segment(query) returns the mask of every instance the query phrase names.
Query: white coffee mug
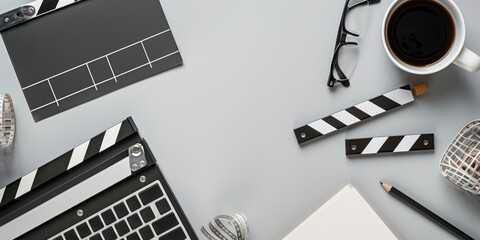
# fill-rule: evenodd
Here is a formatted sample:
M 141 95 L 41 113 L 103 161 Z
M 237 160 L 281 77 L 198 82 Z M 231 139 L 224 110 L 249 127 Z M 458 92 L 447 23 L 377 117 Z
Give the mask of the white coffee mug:
M 472 72 L 476 72 L 480 70 L 480 57 L 470 50 L 464 47 L 465 39 L 465 24 L 463 16 L 460 10 L 453 0 L 430 0 L 439 3 L 447 9 L 453 20 L 454 25 L 455 37 L 451 47 L 444 55 L 444 56 L 435 62 L 424 66 L 416 66 L 406 63 L 397 57 L 390 49 L 387 42 L 387 29 L 388 23 L 392 15 L 397 9 L 401 5 L 406 2 L 416 0 L 395 0 L 388 9 L 384 18 L 382 28 L 382 39 L 385 50 L 390 59 L 396 66 L 405 71 L 410 73 L 422 75 L 434 73 L 444 69 L 452 63 L 454 63 L 466 70 Z

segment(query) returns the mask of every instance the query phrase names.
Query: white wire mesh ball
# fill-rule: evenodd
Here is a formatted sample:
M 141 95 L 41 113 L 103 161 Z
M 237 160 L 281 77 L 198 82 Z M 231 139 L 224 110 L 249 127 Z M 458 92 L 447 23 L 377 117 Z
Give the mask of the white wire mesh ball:
M 480 120 L 474 120 L 466 125 L 455 137 L 451 143 L 447 148 L 440 162 L 440 170 L 443 176 L 459 187 L 473 194 L 480 195 Z

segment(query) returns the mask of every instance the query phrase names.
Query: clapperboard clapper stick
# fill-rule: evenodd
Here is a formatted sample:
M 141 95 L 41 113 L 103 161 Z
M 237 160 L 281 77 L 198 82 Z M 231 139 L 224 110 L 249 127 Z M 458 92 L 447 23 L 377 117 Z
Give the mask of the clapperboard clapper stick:
M 402 135 L 392 136 L 374 137 L 353 139 L 349 139 L 345 140 L 346 154 L 348 156 L 364 155 L 368 155 L 382 153 L 395 153 L 414 152 L 419 151 L 434 150 L 434 133 L 429 133 L 427 134 L 420 134 Z
M 23 195 L 35 189 L 45 183 L 85 161 L 89 161 L 94 156 L 105 151 L 114 145 L 134 134 L 138 132 L 138 131 L 131 117 L 130 117 L 123 121 L 74 148 L 57 158 L 0 189 L 0 207 L 1 207 L 17 199 Z M 2 221 L 3 216 L 0 215 L 0 226 Z
M 369 118 L 385 113 L 414 101 L 414 96 L 419 96 L 425 94 L 428 89 L 426 84 L 420 84 L 413 87 L 406 85 L 369 100 L 365 101 L 361 103 L 310 123 L 294 130 L 295 135 L 299 144 L 303 144 L 336 131 L 363 121 Z
M 22 5 L 16 8 L 5 13 L 1 13 L 0 18 L 0 31 L 1 31 L 37 17 L 42 15 L 81 1 L 79 0 L 37 0 L 30 3 Z

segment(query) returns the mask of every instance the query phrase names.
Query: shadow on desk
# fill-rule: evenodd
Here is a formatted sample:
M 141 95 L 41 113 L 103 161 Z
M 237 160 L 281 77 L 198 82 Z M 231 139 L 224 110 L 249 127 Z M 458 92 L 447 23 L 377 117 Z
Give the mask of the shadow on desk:
M 13 162 L 14 156 L 15 143 L 13 143 L 10 147 L 6 148 L 0 148 L 0 179 L 7 179 L 10 172 L 11 173 L 15 167 Z M 0 184 L 0 188 L 3 187 Z

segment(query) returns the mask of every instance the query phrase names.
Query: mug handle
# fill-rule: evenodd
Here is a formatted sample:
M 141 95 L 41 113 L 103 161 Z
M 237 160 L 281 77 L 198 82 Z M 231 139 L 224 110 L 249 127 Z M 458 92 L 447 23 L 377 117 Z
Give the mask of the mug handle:
M 466 48 L 463 48 L 459 55 L 454 61 L 455 64 L 460 67 L 470 72 L 476 72 L 480 70 L 480 56 L 470 50 Z

